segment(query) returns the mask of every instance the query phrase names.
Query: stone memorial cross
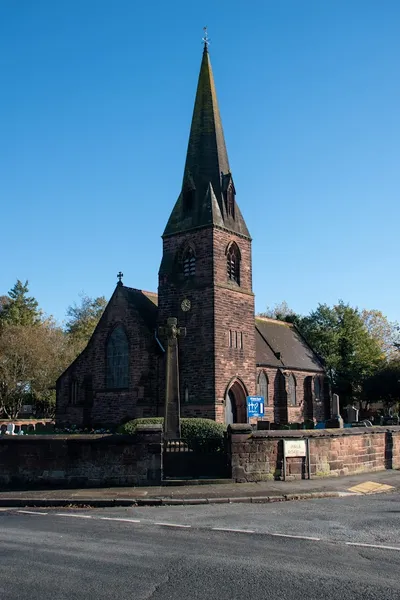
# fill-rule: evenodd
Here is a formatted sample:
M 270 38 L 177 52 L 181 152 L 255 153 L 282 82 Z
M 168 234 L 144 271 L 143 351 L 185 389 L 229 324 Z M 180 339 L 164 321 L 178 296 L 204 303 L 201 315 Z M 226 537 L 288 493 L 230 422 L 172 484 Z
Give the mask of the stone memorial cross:
M 176 317 L 171 317 L 167 319 L 167 325 L 159 328 L 159 334 L 167 337 L 166 366 L 165 395 L 164 428 L 164 440 L 176 439 L 180 439 L 181 434 L 180 425 L 180 403 L 179 380 L 178 347 L 178 337 L 184 337 L 186 334 L 186 328 L 178 327 L 178 322 Z

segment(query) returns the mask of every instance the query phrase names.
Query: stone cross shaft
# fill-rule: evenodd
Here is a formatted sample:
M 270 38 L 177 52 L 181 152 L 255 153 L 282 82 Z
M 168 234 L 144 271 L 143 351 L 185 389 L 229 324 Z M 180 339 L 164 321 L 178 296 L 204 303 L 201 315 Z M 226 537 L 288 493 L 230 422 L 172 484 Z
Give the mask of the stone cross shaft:
M 167 337 L 166 364 L 165 395 L 164 428 L 164 440 L 176 439 L 180 439 L 181 435 L 180 424 L 180 402 L 179 379 L 178 344 L 178 338 L 186 336 L 186 328 L 178 327 L 178 321 L 176 317 L 169 317 L 166 326 L 159 327 L 159 334 Z

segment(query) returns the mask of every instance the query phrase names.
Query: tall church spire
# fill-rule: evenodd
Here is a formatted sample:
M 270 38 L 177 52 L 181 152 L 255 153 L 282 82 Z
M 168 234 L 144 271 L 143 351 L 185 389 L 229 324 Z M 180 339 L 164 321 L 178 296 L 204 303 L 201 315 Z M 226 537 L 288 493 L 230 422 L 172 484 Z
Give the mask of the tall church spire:
M 249 237 L 249 232 L 235 201 L 235 190 L 230 169 L 218 104 L 214 80 L 208 49 L 208 39 L 205 35 L 203 53 L 190 132 L 181 192 L 171 214 L 164 233 L 165 236 L 209 225 L 215 225 Z

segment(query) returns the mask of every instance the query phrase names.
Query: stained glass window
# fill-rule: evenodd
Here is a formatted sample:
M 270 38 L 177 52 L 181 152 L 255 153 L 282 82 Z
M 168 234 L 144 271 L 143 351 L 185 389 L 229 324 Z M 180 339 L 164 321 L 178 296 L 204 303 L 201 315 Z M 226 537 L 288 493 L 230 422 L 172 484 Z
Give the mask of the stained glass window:
M 129 385 L 129 348 L 127 336 L 122 326 L 119 326 L 114 329 L 109 338 L 107 344 L 107 388 L 127 388 Z

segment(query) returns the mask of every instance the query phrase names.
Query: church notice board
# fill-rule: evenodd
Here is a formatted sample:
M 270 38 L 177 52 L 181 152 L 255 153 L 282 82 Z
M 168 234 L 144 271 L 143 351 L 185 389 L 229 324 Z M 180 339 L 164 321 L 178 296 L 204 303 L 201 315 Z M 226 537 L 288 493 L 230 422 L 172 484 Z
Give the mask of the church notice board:
M 291 439 L 293 440 L 283 439 L 283 480 L 286 480 L 286 459 L 289 458 L 296 457 L 305 458 L 306 460 L 308 476 L 309 480 L 311 477 L 310 467 L 309 446 L 309 440 L 301 439 Z

